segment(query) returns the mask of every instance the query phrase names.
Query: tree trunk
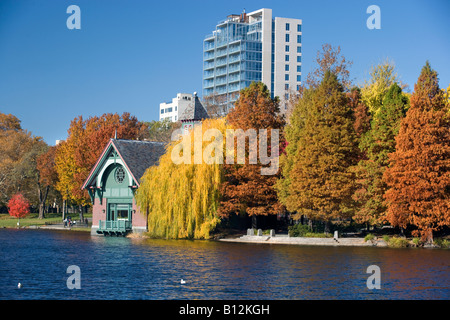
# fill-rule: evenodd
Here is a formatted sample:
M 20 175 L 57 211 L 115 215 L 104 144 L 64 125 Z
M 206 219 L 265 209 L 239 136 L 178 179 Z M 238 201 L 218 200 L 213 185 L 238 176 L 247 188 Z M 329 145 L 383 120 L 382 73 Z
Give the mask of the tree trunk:
M 433 244 L 434 240 L 433 239 L 433 232 L 432 230 L 428 230 L 427 239 L 427 243 L 432 244 Z
M 64 221 L 66 217 L 65 212 L 66 214 L 66 201 L 67 200 L 63 199 L 62 212 L 62 220 Z
M 253 215 L 252 218 L 252 228 L 256 229 L 257 227 L 257 219 L 256 215 Z
M 84 221 L 83 210 L 83 206 L 81 205 L 79 205 L 79 215 L 80 223 L 83 223 Z
M 38 188 L 39 202 L 39 219 L 43 219 L 45 218 L 45 214 L 44 210 L 45 208 L 45 204 L 49 190 L 49 186 L 47 186 L 44 193 L 42 191 L 39 184 Z
M 330 232 L 330 221 L 326 220 L 328 221 L 325 221 L 325 225 L 324 230 L 325 234 L 327 234 L 327 236 Z

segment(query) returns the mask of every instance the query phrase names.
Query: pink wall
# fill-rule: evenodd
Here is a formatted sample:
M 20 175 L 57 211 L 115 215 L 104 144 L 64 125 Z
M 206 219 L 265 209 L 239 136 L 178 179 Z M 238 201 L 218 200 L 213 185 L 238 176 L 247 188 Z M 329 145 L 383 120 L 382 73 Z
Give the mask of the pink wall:
M 99 222 L 99 220 L 106 220 L 106 208 L 107 210 L 106 203 L 106 199 L 103 199 L 103 201 L 101 205 L 99 199 L 95 199 L 95 202 L 93 206 L 93 210 L 92 225 L 98 226 Z M 103 211 L 103 210 L 105 210 L 104 214 Z
M 93 206 L 93 210 L 92 225 L 98 226 L 100 220 L 106 221 L 107 204 L 107 200 L 108 199 L 104 198 L 101 205 L 99 199 L 95 199 L 95 203 Z M 133 199 L 132 208 L 133 212 L 135 210 L 132 214 L 132 227 L 147 227 L 147 219 L 145 214 L 141 214 L 139 208 L 136 204 L 135 199 Z
M 134 197 L 133 199 L 133 204 L 132 209 L 136 211 L 137 212 L 133 213 L 132 220 L 132 225 L 135 227 L 147 227 L 147 219 L 145 213 L 143 214 L 140 213 L 140 209 L 139 208 L 136 204 Z

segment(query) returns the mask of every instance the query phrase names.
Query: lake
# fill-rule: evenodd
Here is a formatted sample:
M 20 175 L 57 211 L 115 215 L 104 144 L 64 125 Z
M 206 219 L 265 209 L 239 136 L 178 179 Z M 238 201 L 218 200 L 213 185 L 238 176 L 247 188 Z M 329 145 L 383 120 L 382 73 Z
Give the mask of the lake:
M 405 249 L 358 247 L 331 247 L 229 243 L 210 241 L 164 240 L 122 238 L 93 236 L 84 232 L 0 229 L 0 300 L 70 299 L 107 300 L 111 299 L 132 300 L 191 299 L 234 300 L 365 299 L 450 299 L 450 250 L 440 249 Z M 381 289 L 368 289 L 366 283 L 371 274 L 365 273 L 370 265 L 377 265 L 381 272 Z M 80 289 L 68 289 L 67 280 L 72 274 L 67 272 L 67 268 L 73 265 L 80 267 Z M 20 281 L 22 288 L 16 287 Z M 180 284 L 182 278 L 186 283 Z

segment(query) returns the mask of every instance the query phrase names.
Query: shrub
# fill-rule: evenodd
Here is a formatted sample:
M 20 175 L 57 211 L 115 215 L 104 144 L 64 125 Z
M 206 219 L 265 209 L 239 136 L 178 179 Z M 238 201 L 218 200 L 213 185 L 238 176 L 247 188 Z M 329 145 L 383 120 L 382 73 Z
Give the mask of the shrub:
M 408 246 L 408 241 L 404 238 L 397 237 L 393 237 L 389 239 L 388 244 L 389 247 L 398 248 L 403 248 Z
M 302 237 L 311 232 L 312 231 L 311 228 L 308 227 L 308 225 L 296 224 L 292 226 L 291 226 L 288 228 L 289 236 L 294 237 Z
M 437 238 L 434 240 L 434 244 L 441 248 L 448 248 L 446 249 L 450 248 L 450 240 L 439 238 Z
M 322 238 L 329 238 L 333 236 L 331 234 L 321 233 L 308 232 L 304 234 L 304 237 Z
M 364 241 L 367 242 L 367 241 L 371 241 L 376 237 L 372 234 L 368 234 L 364 237 Z
M 412 243 L 417 247 L 419 246 L 421 242 L 420 243 L 420 238 L 416 237 L 412 239 Z

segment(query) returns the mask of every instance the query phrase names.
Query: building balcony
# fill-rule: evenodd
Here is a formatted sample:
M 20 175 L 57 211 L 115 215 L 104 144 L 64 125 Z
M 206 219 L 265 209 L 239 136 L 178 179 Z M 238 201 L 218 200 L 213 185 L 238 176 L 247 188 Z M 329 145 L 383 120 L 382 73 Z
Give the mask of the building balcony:
M 204 66 L 204 70 L 214 69 L 213 68 L 215 67 L 214 63 L 205 63 Z
M 226 68 L 222 68 L 220 69 L 216 69 L 215 73 L 216 77 L 218 76 L 225 75 L 227 74 L 227 70 Z
M 226 59 L 222 59 L 216 60 L 216 67 L 218 67 L 223 66 L 227 64 L 227 59 L 225 58 Z

